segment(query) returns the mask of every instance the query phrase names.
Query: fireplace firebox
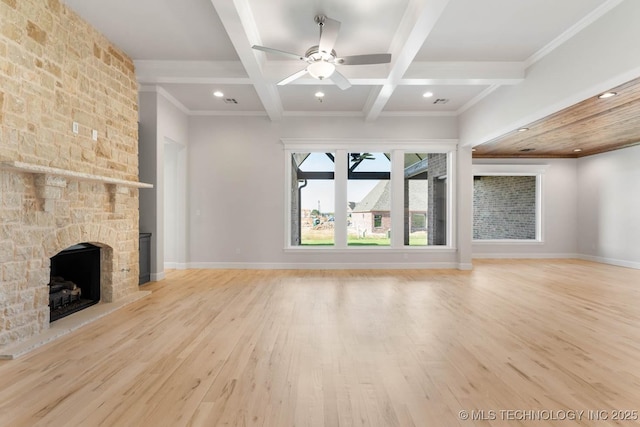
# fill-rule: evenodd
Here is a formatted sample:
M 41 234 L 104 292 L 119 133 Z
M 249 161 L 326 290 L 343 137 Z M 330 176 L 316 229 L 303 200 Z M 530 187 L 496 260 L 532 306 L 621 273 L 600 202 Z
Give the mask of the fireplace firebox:
M 67 248 L 51 258 L 49 293 L 50 321 L 52 322 L 100 302 L 100 247 L 87 243 L 81 243 Z

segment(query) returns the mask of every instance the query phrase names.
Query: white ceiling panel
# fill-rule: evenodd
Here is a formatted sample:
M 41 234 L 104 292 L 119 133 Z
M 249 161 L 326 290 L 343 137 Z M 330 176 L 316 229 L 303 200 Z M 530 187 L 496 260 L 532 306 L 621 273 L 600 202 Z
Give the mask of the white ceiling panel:
M 316 15 L 323 14 L 342 23 L 335 47 L 338 56 L 355 55 L 373 53 L 387 53 L 399 23 L 409 2 L 405 0 L 321 0 L 303 1 L 281 0 L 249 0 L 260 36 L 262 45 L 302 55 L 310 47 L 319 43 L 319 27 L 313 20 Z M 269 59 L 276 60 L 286 59 L 286 57 L 269 54 Z
M 112 42 L 122 49 L 132 58 L 138 60 L 238 60 L 237 55 L 212 5 L 210 0 L 63 0 L 67 5 L 95 27 Z
M 299 86 L 291 85 L 278 87 L 284 110 L 288 112 L 295 111 L 308 111 L 321 112 L 340 111 L 361 112 L 372 88 L 371 86 L 354 86 L 344 91 L 333 85 L 307 85 Z M 325 94 L 321 102 L 313 95 L 320 90 Z
M 211 111 L 220 112 L 230 112 L 265 111 L 254 88 L 250 85 L 225 85 L 203 84 L 165 84 L 161 86 L 171 95 L 188 109 L 193 112 Z M 214 91 L 221 91 L 224 95 L 221 99 L 212 95 Z M 237 104 L 229 100 L 231 99 L 236 100 Z
M 606 0 L 469 0 L 451 0 L 437 24 L 415 59 L 421 61 L 524 61 L 606 1 Z
M 487 86 L 477 85 L 455 85 L 421 86 L 406 85 L 400 86 L 396 89 L 386 105 L 384 111 L 405 112 L 415 111 L 416 112 L 424 111 L 435 112 L 440 111 L 455 112 L 487 88 Z M 433 96 L 426 98 L 422 95 L 426 92 L 432 92 Z M 439 99 L 446 99 L 447 103 L 434 103 Z

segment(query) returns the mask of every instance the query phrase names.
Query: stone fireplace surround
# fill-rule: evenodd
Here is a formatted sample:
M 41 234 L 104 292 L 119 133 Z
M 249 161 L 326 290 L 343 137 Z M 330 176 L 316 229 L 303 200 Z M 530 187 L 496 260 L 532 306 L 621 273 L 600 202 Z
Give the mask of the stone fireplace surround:
M 138 295 L 138 195 L 140 188 L 138 162 L 138 87 L 133 60 L 60 0 L 28 1 L 0 1 L 3 29 L 0 33 L 0 186 L 0 355 L 19 345 L 25 345 L 62 328 L 59 323 L 81 316 L 116 305 Z M 104 266 L 102 273 L 102 302 L 49 325 L 48 290 L 50 256 L 81 241 L 100 246 Z
M 0 186 L 2 197 L 0 211 L 3 219 L 2 235 L 6 238 L 0 242 L 0 270 L 3 274 L 0 289 L 0 302 L 4 307 L 4 329 L 0 333 L 0 358 L 12 358 L 30 350 L 147 294 L 138 290 L 138 189 L 152 187 L 148 184 L 81 173 L 20 162 L 0 162 Z M 101 248 L 101 303 L 59 321 L 49 326 L 48 290 L 50 258 L 70 246 L 86 242 Z

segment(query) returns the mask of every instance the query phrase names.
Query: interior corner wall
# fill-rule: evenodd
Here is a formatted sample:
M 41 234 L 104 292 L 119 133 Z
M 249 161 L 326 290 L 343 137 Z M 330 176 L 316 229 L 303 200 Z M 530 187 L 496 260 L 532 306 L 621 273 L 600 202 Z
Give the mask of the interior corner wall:
M 547 116 L 569 106 L 640 76 L 640 50 L 637 42 L 640 38 L 640 0 L 626 0 L 527 69 L 525 80 L 518 85 L 502 86 L 460 116 L 460 144 L 465 145 L 475 145 L 483 143 Z
M 162 188 L 162 195 L 163 225 L 157 240 L 158 244 L 162 246 L 162 257 L 158 256 L 158 264 L 166 268 L 184 268 L 186 264 L 186 249 L 187 228 L 186 215 L 187 203 L 186 198 L 187 190 L 186 171 L 187 167 L 188 125 L 188 116 L 160 92 L 158 99 L 158 144 L 162 146 L 162 165 L 163 169 Z
M 140 231 L 152 233 L 151 242 L 151 280 L 159 280 L 164 279 L 165 247 L 165 175 L 164 171 L 165 163 L 165 144 L 167 140 L 186 145 L 188 141 L 188 116 L 170 102 L 157 88 L 147 88 L 139 93 L 140 109 L 140 140 L 139 147 L 140 179 L 145 182 L 152 183 L 155 188 L 140 191 Z M 186 205 L 186 200 L 182 200 L 174 218 L 180 219 L 176 234 L 182 237 L 182 243 L 178 242 L 174 253 L 181 253 L 180 257 L 186 260 L 186 214 L 184 210 Z M 182 180 L 175 185 L 182 187 L 182 194 L 186 194 L 186 180 Z M 186 162 L 178 163 L 186 170 Z
M 578 195 L 578 250 L 582 258 L 595 261 L 635 268 L 640 268 L 640 185 L 640 145 L 633 147 L 581 158 L 577 161 Z
M 473 164 L 523 164 L 550 165 L 543 175 L 542 194 L 542 242 L 473 242 L 473 258 L 576 258 L 578 251 L 577 245 L 578 233 L 578 218 L 581 213 L 577 208 L 578 181 L 577 174 L 577 159 L 474 159 Z
M 430 253 L 405 251 L 377 253 L 373 250 L 357 251 L 285 250 L 285 215 L 285 192 L 292 190 L 285 187 L 285 158 L 282 138 L 338 139 L 342 140 L 419 139 L 455 139 L 457 135 L 457 122 L 455 117 L 417 117 L 410 118 L 382 117 L 374 122 L 364 122 L 362 118 L 331 117 L 286 118 L 279 122 L 271 122 L 268 117 L 214 117 L 190 116 L 188 157 L 189 165 L 189 268 L 369 268 L 373 265 L 400 266 L 458 265 L 458 252 L 451 250 L 434 251 Z
M 465 147 L 459 145 L 457 155 L 457 206 L 455 206 L 456 218 L 456 234 L 459 264 L 459 269 L 468 270 L 472 269 L 472 256 L 473 252 L 472 241 L 473 191 L 472 154 L 471 148 Z
M 157 241 L 158 219 L 157 215 L 158 197 L 158 170 L 157 166 L 158 152 L 157 111 L 158 95 L 154 92 L 139 92 L 139 171 L 140 181 L 155 185 L 152 189 L 144 189 L 139 192 L 139 227 L 141 233 L 151 233 L 151 262 L 150 266 L 152 274 L 157 274 L 158 270 L 157 257 Z

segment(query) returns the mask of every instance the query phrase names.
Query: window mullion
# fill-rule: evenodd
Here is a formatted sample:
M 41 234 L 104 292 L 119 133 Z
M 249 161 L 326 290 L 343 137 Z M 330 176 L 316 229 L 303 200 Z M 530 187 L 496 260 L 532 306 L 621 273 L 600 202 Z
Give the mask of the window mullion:
M 404 150 L 392 150 L 391 155 L 391 242 L 391 247 L 396 248 L 400 248 L 404 246 Z
M 348 208 L 347 191 L 348 163 L 346 150 L 336 150 L 335 161 L 335 172 L 334 176 L 335 194 L 334 230 L 335 248 L 347 248 L 347 206 Z

